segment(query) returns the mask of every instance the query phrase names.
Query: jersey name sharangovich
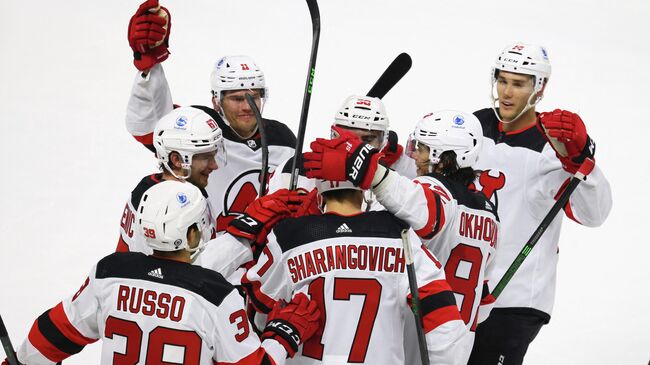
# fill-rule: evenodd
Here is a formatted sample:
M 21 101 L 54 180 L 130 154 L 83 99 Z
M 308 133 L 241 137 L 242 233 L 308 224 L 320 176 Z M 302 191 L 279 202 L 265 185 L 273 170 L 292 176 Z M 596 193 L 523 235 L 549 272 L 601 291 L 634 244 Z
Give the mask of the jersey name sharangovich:
M 476 188 L 484 193 L 497 207 L 503 233 L 493 262 L 487 274 L 494 283 L 498 282 L 553 204 L 572 176 L 563 169 L 553 150 L 535 126 L 513 132 L 504 132 L 492 109 L 487 108 L 475 112 L 483 127 L 484 140 L 482 152 L 475 168 L 482 171 L 476 182 Z M 548 321 L 553 308 L 559 252 L 559 238 L 563 217 L 559 214 L 548 228 L 499 297 L 494 308 L 515 308 L 535 313 Z M 564 210 L 566 216 L 584 226 L 597 226 L 603 223 L 611 209 L 612 203 L 610 185 L 597 165 L 573 193 Z
M 176 261 L 156 258 L 139 253 L 112 253 L 97 263 L 77 293 L 41 315 L 34 323 L 28 337 L 18 350 L 17 355 L 20 362 L 33 365 L 54 364 L 82 350 L 84 346 L 99 339 L 103 342 L 101 364 L 108 365 L 116 363 L 149 364 L 175 363 L 192 364 L 283 364 L 287 351 L 275 340 L 265 340 L 262 344 L 252 329 L 245 312 L 243 298 L 221 275 L 211 270 Z
M 404 363 L 403 335 L 410 296 L 401 232 L 407 225 L 386 211 L 361 213 L 353 216 L 343 216 L 332 213 L 284 220 L 279 223 L 268 236 L 269 241 L 258 261 L 244 276 L 242 283 L 256 309 L 262 313 L 267 312 L 277 300 L 289 300 L 294 293 L 303 292 L 318 302 L 321 313 L 323 331 L 304 344 L 291 363 L 304 364 L 338 363 L 385 364 Z M 430 357 L 434 363 L 455 358 L 456 348 L 466 332 L 451 291 L 438 261 L 418 240 L 414 232 L 409 229 L 414 252 L 414 262 L 421 301 L 421 309 Z

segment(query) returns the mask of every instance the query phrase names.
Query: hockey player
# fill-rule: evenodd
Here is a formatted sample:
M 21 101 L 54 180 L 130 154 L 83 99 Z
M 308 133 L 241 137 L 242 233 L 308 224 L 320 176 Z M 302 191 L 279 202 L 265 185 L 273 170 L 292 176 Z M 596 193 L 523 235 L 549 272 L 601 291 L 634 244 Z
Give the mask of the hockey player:
M 401 233 L 409 226 L 386 211 L 362 212 L 363 192 L 348 182 L 319 181 L 318 188 L 324 203 L 324 215 L 281 220 L 270 233 L 264 254 L 242 279 L 242 284 L 259 312 L 266 313 L 280 300 L 290 298 L 297 293 L 305 293 L 318 302 L 321 313 L 322 330 L 306 343 L 293 362 L 300 364 L 395 364 L 404 363 L 405 356 L 402 342 L 406 314 L 410 298 Z M 424 246 L 416 245 L 413 255 L 421 303 L 420 307 L 431 364 L 460 364 L 458 352 L 467 334 L 454 300 L 453 294 L 444 278 L 444 273 L 438 261 Z M 409 229 L 412 243 L 417 241 L 415 233 Z
M 493 94 L 493 107 L 474 112 L 483 126 L 484 150 L 476 167 L 482 171 L 476 186 L 496 204 L 504 234 L 489 274 L 494 283 L 498 282 L 562 191 L 565 185 L 586 158 L 594 158 L 595 145 L 587 133 L 584 123 L 577 114 L 557 109 L 552 112 L 538 114 L 534 109 L 544 94 L 552 70 L 546 50 L 539 46 L 518 43 L 507 47 L 500 53 L 492 70 Z M 558 217 L 554 220 L 498 298 L 490 317 L 478 327 L 470 364 L 521 364 L 528 347 L 544 324 L 549 322 L 554 302 L 558 247 L 562 218 Z M 564 208 L 567 217 L 583 225 L 593 227 L 602 224 L 608 215 L 612 204 L 610 186 L 600 169 L 596 167 L 577 188 Z
M 197 186 L 207 199 L 206 188 L 210 175 L 214 170 L 222 168 L 226 165 L 226 153 L 223 142 L 222 132 L 215 120 L 201 110 L 191 107 L 181 107 L 172 111 L 160 119 L 155 128 L 153 143 L 158 159 L 161 173 L 145 176 L 132 191 L 130 197 L 125 206 L 120 224 L 120 235 L 116 251 L 121 252 L 128 251 L 152 254 L 151 249 L 145 243 L 145 235 L 135 229 L 135 213 L 143 195 L 149 188 L 164 180 L 185 180 Z M 214 215 L 211 205 L 209 210 L 212 224 Z
M 287 355 L 293 356 L 301 343 L 307 340 L 317 331 L 319 323 L 319 308 L 302 293 L 285 307 L 275 306 L 269 317 L 269 322 L 259 339 L 247 319 L 242 298 L 218 273 L 190 264 L 190 256 L 210 234 L 206 200 L 199 189 L 191 184 L 174 181 L 165 181 L 150 188 L 143 196 L 137 215 L 138 228 L 146 232 L 146 242 L 153 250 L 151 257 L 140 253 L 114 253 L 100 260 L 93 268 L 78 292 L 42 314 L 34 323 L 27 338 L 17 351 L 17 360 L 26 365 L 55 364 L 81 351 L 85 345 L 102 339 L 103 345 L 100 364 L 167 364 L 172 363 L 195 364 L 283 364 Z
M 313 152 L 304 153 L 307 176 L 337 180 L 347 178 L 356 184 L 365 187 L 371 187 L 381 205 L 411 226 L 429 250 L 433 252 L 444 268 L 447 280 L 456 296 L 456 303 L 469 334 L 459 358 L 466 364 L 472 348 L 472 341 L 477 323 L 488 315 L 493 300 L 490 296 L 485 273 L 498 241 L 499 221 L 495 208 L 483 194 L 470 190 L 476 174 L 473 168 L 481 154 L 482 140 L 481 124 L 475 116 L 460 111 L 446 110 L 428 114 L 418 123 L 407 144 L 406 154 L 414 159 L 418 167 L 418 177 L 412 180 L 402 176 L 378 163 L 378 151 L 347 133 L 334 140 L 318 139 L 311 144 Z
M 245 209 L 258 195 L 259 179 L 262 163 L 261 141 L 254 115 L 245 98 L 245 93 L 251 93 L 261 111 L 268 95 L 263 72 L 249 56 L 226 56 L 216 62 L 211 75 L 212 103 L 211 107 L 195 106 L 211 116 L 223 132 L 225 146 L 229 154 L 229 164 L 212 177 L 207 189 L 215 214 L 217 232 L 223 231 L 231 220 Z M 158 0 L 148 0 L 142 4 L 130 21 L 128 36 L 130 45 L 134 52 L 134 63 L 138 70 L 127 107 L 126 122 L 127 130 L 139 141 L 153 151 L 152 147 L 154 126 L 158 119 L 173 109 L 170 89 L 160 62 L 167 59 L 171 23 L 168 10 L 158 5 Z M 269 153 L 269 168 L 273 169 L 281 162 L 293 155 L 296 139 L 292 131 L 285 125 L 277 121 L 264 119 L 268 137 Z
M 389 129 L 389 119 L 382 101 L 378 98 L 357 95 L 353 95 L 348 97 L 337 111 L 332 126 L 332 136 L 337 136 L 336 128 L 353 133 L 363 141 L 382 151 L 382 163 L 397 171 L 401 174 L 408 177 L 415 177 L 416 169 L 413 160 L 404 155 L 402 146 L 398 144 L 397 134 Z M 274 173 L 270 180 L 269 191 L 274 191 L 281 188 L 289 188 L 293 157 L 279 166 L 276 171 L 282 173 Z M 315 182 L 304 177 L 304 169 L 300 168 L 301 173 L 298 179 L 298 187 L 310 192 L 315 186 Z M 379 210 L 384 209 L 376 201 L 370 191 L 366 191 L 365 206 L 364 210 Z

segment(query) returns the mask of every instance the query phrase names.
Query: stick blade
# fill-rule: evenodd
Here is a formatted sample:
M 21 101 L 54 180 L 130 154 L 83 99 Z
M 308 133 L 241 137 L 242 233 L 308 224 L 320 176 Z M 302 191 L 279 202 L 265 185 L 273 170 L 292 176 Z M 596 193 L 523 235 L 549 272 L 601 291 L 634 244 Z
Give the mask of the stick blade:
M 368 92 L 367 96 L 379 98 L 383 98 L 403 77 L 410 69 L 412 65 L 412 58 L 406 53 L 401 53 L 396 57 Z

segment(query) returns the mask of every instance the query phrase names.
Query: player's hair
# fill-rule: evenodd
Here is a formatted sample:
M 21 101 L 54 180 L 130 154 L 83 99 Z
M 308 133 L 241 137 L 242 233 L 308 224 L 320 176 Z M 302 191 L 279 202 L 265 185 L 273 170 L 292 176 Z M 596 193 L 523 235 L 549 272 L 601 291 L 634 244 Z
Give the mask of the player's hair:
M 453 151 L 444 151 L 440 156 L 440 161 L 438 165 L 442 166 L 441 174 L 453 180 L 461 183 L 466 186 L 469 186 L 476 178 L 478 176 L 478 172 L 471 167 L 459 168 L 456 158 L 456 153 Z
M 353 201 L 359 197 L 360 190 L 352 189 L 341 189 L 337 190 L 332 190 L 323 192 L 322 195 L 326 202 L 334 200 L 341 202 L 348 201 Z

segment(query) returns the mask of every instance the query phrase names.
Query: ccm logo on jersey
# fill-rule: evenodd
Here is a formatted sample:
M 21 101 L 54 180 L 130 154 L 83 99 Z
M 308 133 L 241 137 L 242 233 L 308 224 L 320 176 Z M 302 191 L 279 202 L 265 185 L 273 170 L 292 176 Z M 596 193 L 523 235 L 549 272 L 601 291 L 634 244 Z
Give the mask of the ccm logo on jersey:
M 373 148 L 370 144 L 365 144 L 360 150 L 355 159 L 352 165 L 352 171 L 348 175 L 354 180 L 356 180 L 362 166 L 369 153 Z
M 136 314 L 140 313 L 147 316 L 156 316 L 161 319 L 169 319 L 178 323 L 182 318 L 185 302 L 185 298 L 178 296 L 172 296 L 167 293 L 161 293 L 151 290 L 146 290 L 142 288 L 130 287 L 121 284 L 118 290 L 117 305 L 117 310 Z

